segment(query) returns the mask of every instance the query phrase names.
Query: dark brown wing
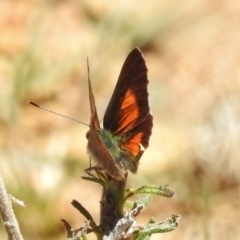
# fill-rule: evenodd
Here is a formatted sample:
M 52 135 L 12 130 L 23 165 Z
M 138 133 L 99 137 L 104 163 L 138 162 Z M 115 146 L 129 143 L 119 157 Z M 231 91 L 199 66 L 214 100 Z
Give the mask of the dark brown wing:
M 139 155 L 139 159 L 141 155 L 141 145 L 145 148 L 148 146 L 149 138 L 151 134 L 152 124 L 152 118 L 149 107 L 147 85 L 148 87 L 147 68 L 142 53 L 138 48 L 136 48 L 130 52 L 124 63 L 112 96 L 104 116 L 103 123 L 104 129 L 110 130 L 115 135 L 122 135 L 127 137 L 123 141 L 123 147 L 134 157 Z
M 138 48 L 136 48 L 130 52 L 124 63 L 112 96 L 104 116 L 103 123 L 104 128 L 110 130 L 114 134 L 120 134 L 125 133 L 132 129 L 143 122 L 149 114 L 148 94 L 147 89 L 148 82 L 147 73 L 147 68 L 143 56 L 141 52 Z

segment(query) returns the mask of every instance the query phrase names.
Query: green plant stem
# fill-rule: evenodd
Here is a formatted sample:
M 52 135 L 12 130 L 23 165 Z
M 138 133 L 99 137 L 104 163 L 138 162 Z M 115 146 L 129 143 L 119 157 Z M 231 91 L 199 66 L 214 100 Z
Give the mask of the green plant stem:
M 103 187 L 102 196 L 102 198 L 100 204 L 100 214 L 101 212 L 100 221 L 100 227 L 103 235 L 108 235 L 110 231 L 114 228 L 118 220 L 122 218 L 124 216 L 124 212 L 123 208 L 124 204 L 124 197 L 126 186 L 126 182 L 117 180 L 110 177 L 109 178 L 107 184 Z

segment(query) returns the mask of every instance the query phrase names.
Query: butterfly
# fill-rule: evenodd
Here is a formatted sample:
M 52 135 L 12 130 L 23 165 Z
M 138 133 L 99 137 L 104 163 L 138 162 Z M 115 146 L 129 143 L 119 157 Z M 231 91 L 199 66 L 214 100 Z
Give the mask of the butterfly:
M 146 148 L 148 147 L 153 125 L 153 118 L 150 112 L 148 100 L 148 92 L 147 88 L 148 84 L 147 67 L 143 56 L 139 48 L 135 48 L 128 55 L 121 69 L 119 77 L 103 118 L 103 128 L 100 127 L 100 122 L 98 116 L 91 84 L 90 80 L 88 77 L 89 98 L 91 115 L 90 119 L 89 130 L 86 135 L 88 141 L 87 148 L 90 155 L 96 162 L 99 167 L 108 175 L 118 180 L 123 180 L 126 178 L 128 170 L 133 173 L 137 172 L 139 161 Z

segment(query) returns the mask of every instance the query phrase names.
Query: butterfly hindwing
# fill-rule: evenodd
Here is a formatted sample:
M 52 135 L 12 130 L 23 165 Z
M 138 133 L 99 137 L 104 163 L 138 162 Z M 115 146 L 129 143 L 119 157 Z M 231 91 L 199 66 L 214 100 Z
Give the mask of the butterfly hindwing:
M 130 163 L 128 163 L 128 167 L 131 172 L 136 173 L 138 167 L 139 161 L 139 160 L 147 147 L 148 147 L 149 143 L 149 137 L 151 134 L 153 123 L 152 124 L 153 119 L 152 115 L 149 114 L 147 118 L 144 120 L 145 121 L 128 132 L 126 139 L 122 142 L 121 147 L 124 151 L 128 153 L 130 161 Z

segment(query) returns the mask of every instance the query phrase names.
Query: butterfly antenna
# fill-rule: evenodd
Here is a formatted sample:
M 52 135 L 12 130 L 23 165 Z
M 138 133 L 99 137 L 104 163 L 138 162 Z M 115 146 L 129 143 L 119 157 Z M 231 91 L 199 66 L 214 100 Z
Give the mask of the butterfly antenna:
M 39 105 L 34 102 L 30 101 L 28 101 L 28 103 L 34 106 L 43 110 L 59 116 L 65 118 L 66 118 L 73 121 L 80 123 L 89 127 L 86 123 L 80 121 L 71 117 L 58 113 L 43 107 Z

